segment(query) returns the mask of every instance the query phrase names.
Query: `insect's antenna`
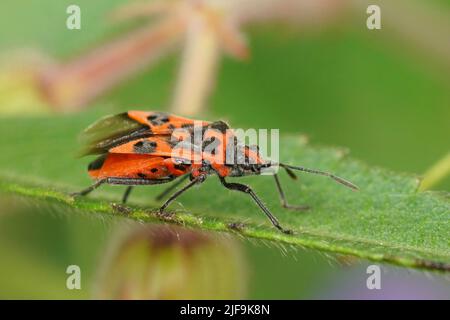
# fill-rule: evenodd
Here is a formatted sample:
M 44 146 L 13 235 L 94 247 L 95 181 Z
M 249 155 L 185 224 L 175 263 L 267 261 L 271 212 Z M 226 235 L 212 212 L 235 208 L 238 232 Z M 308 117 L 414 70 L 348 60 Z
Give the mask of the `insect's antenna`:
M 337 182 L 347 187 L 348 187 L 354 191 L 358 191 L 359 189 L 357 186 L 347 180 L 346 180 L 331 173 L 318 170 L 295 166 L 279 163 L 279 166 L 283 167 L 286 171 L 290 170 L 288 169 L 301 171 L 314 174 L 326 176 L 331 178 Z

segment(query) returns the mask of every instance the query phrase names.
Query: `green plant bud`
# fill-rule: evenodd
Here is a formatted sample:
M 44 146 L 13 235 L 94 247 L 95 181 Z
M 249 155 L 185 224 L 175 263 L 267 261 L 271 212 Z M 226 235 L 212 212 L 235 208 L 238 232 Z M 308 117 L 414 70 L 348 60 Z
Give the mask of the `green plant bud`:
M 49 106 L 41 96 L 33 77 L 33 73 L 26 71 L 10 70 L 0 69 L 0 115 L 13 115 L 32 114 L 49 113 L 51 110 Z
M 99 272 L 94 298 L 105 299 L 239 299 L 245 297 L 247 283 L 246 266 L 240 245 L 230 236 L 222 234 L 217 235 L 179 227 L 156 225 L 135 227 L 123 237 L 119 237 L 117 243 L 112 245 L 104 260 Z

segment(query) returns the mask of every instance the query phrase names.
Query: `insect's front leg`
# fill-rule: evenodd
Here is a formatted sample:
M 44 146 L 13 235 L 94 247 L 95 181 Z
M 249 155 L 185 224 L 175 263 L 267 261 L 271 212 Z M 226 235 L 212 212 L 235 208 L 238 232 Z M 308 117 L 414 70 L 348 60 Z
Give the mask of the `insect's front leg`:
M 310 206 L 304 205 L 290 205 L 287 201 L 286 197 L 282 188 L 281 185 L 280 181 L 277 174 L 274 174 L 274 177 L 277 188 L 280 198 L 281 203 L 284 208 L 300 211 L 302 211 L 310 209 Z
M 278 220 L 263 203 L 255 193 L 249 186 L 243 184 L 237 183 L 228 183 L 223 177 L 219 176 L 221 182 L 227 189 L 239 191 L 244 193 L 249 194 L 256 203 L 266 215 L 274 226 L 283 233 L 290 234 L 294 233 L 291 230 L 283 228 L 280 224 Z
M 201 183 L 205 181 L 207 176 L 205 175 L 200 175 L 198 176 L 193 178 L 189 183 L 179 190 L 174 193 L 173 195 L 168 198 L 164 204 L 160 207 L 159 212 L 162 214 L 169 204 L 186 191 L 195 185 L 199 183 Z
M 164 197 L 170 192 L 177 187 L 189 177 L 189 174 L 185 174 L 187 175 L 182 176 L 179 180 L 172 184 L 155 197 L 155 200 L 160 200 Z

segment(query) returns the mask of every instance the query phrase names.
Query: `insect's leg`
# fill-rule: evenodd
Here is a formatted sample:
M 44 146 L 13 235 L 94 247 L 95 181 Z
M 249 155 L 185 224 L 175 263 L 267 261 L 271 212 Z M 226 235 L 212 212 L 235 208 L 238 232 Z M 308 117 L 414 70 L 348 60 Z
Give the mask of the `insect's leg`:
M 126 204 L 126 203 L 131 192 L 133 188 L 133 186 L 128 186 L 122 198 L 122 204 Z
M 178 186 L 188 178 L 190 176 L 187 174 L 183 176 L 182 177 L 167 188 L 154 198 L 157 200 L 160 200 L 170 192 Z
M 261 201 L 250 187 L 246 185 L 237 183 L 228 183 L 223 177 L 219 177 L 219 178 L 221 182 L 227 189 L 239 191 L 250 195 L 257 204 L 266 215 L 274 226 L 278 229 L 284 233 L 290 234 L 293 232 L 291 231 L 283 228 L 280 224 L 277 219 Z
M 79 192 L 72 193 L 69 195 L 74 196 L 83 196 L 88 194 L 97 188 L 104 183 L 116 185 L 126 185 L 130 186 L 139 185 L 150 185 L 161 184 L 169 182 L 173 180 L 173 178 L 162 179 L 156 180 L 152 180 L 132 178 L 124 178 L 108 177 L 110 178 L 105 178 L 99 180 L 89 187 Z
M 107 181 L 107 179 L 103 179 L 99 180 L 87 188 L 82 190 L 82 191 L 69 194 L 73 197 L 80 196 L 84 196 L 88 194 L 97 188 L 104 183 L 108 182 Z
M 106 183 L 116 184 L 123 185 L 128 185 L 128 186 L 122 198 L 122 202 L 124 205 L 127 201 L 132 190 L 135 184 L 136 185 L 151 185 L 158 184 L 167 183 L 173 180 L 173 178 L 164 179 L 158 180 L 132 179 L 134 178 L 106 178 Z
M 177 191 L 168 198 L 160 208 L 159 211 L 161 214 L 165 210 L 167 206 L 179 196 L 186 191 L 196 184 L 204 182 L 206 178 L 206 175 L 202 175 L 195 178 L 182 188 Z
M 274 177 L 278 192 L 280 197 L 281 203 L 283 207 L 288 209 L 299 210 L 299 211 L 304 210 L 308 210 L 310 207 L 306 205 L 301 206 L 291 205 L 288 203 L 286 197 L 282 188 L 281 185 L 280 181 L 277 174 L 274 174 Z
M 153 185 L 162 184 L 170 182 L 174 180 L 174 178 L 154 179 L 131 178 L 114 177 L 110 177 L 105 179 L 105 183 L 115 185 L 126 185 L 130 186 L 145 185 Z

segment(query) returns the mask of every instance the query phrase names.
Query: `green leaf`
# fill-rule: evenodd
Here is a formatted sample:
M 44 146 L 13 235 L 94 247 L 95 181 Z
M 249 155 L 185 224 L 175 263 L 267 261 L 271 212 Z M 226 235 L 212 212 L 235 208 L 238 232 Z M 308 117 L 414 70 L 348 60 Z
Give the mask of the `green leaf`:
M 91 114 L 33 119 L 0 119 L 0 135 L 3 140 L 1 148 L 3 155 L 0 159 L 0 190 L 50 202 L 55 202 L 93 214 L 107 214 L 122 215 L 132 219 L 153 222 L 161 220 L 209 230 L 235 232 L 247 237 L 271 240 L 281 244 L 292 245 L 349 255 L 381 262 L 388 262 L 407 267 L 446 271 L 450 271 L 450 203 L 448 194 L 433 192 L 418 192 L 419 179 L 412 175 L 396 173 L 370 166 L 349 158 L 342 149 L 312 147 L 300 136 L 283 137 L 280 146 L 281 160 L 288 163 L 330 171 L 348 179 L 360 187 L 361 192 L 353 192 L 325 177 L 303 174 L 298 181 L 292 181 L 282 173 L 282 181 L 290 204 L 308 204 L 313 208 L 306 212 L 296 212 L 283 209 L 280 205 L 273 178 L 269 176 L 245 177 L 239 181 L 251 185 L 285 227 L 295 231 L 294 235 L 283 234 L 276 230 L 252 201 L 243 194 L 223 189 L 215 176 L 211 177 L 196 190 L 182 196 L 179 201 L 169 207 L 173 215 L 160 216 L 155 213 L 158 206 L 153 197 L 165 187 L 158 186 L 142 187 L 131 195 L 130 208 L 113 205 L 111 201 L 119 202 L 125 187 L 109 186 L 102 187 L 85 198 L 72 199 L 67 193 L 77 191 L 91 184 L 85 169 L 90 158 L 76 159 L 74 156 L 78 147 L 76 140 L 78 133 L 97 117 Z M 230 223 L 244 223 L 239 230 L 232 229 Z

